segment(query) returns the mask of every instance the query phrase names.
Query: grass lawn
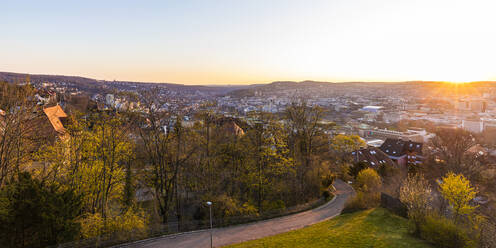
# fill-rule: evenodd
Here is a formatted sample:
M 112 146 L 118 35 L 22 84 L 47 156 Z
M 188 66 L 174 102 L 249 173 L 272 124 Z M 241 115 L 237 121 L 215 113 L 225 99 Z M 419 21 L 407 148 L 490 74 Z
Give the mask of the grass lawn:
M 411 236 L 408 232 L 408 227 L 407 220 L 401 217 L 397 216 L 382 208 L 378 208 L 349 214 L 344 214 L 333 219 L 301 229 L 261 239 L 233 245 L 227 247 L 233 248 L 258 247 L 309 247 L 314 248 L 327 247 L 347 247 L 351 248 L 372 247 L 393 247 L 398 248 L 432 247 L 424 241 Z

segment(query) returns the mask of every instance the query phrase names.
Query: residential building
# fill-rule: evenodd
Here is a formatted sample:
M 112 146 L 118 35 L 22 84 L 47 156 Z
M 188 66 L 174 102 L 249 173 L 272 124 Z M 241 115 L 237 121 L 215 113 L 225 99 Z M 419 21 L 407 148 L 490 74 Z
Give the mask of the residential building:
M 40 128 L 47 136 L 51 141 L 53 141 L 57 138 L 64 138 L 67 134 L 63 124 L 66 120 L 68 116 L 67 115 L 60 106 L 61 105 L 54 105 L 56 106 L 44 108 L 43 111 L 47 119 L 50 124 L 48 128 Z M 47 126 L 42 124 L 40 127 Z
M 406 140 L 387 138 L 380 148 L 381 152 L 382 151 L 386 154 L 394 161 L 400 165 L 414 164 L 418 164 L 422 163 L 423 157 L 423 143 L 410 141 L 404 141 Z
M 484 123 L 480 120 L 462 120 L 462 128 L 468 131 L 475 133 L 480 133 L 484 131 Z
M 379 166 L 388 165 L 394 167 L 398 166 L 397 165 L 388 155 L 383 152 L 378 148 L 374 147 L 370 147 L 368 148 L 362 149 L 352 152 L 352 155 L 355 163 L 361 162 L 366 164 L 370 167 L 375 169 L 379 169 L 381 167 Z
M 416 132 L 406 131 L 408 132 L 402 132 L 384 129 L 366 129 L 364 130 L 359 130 L 359 135 L 363 137 L 372 137 L 381 139 L 385 139 L 389 138 L 405 140 L 407 141 L 409 140 L 417 142 L 422 142 L 424 141 L 424 137 L 420 134 Z

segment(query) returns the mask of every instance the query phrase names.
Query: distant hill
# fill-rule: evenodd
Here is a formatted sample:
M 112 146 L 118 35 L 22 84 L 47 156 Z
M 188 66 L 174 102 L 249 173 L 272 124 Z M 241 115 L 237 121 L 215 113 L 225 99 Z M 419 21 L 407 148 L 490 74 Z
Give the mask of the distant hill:
M 70 83 L 76 85 L 84 91 L 96 93 L 109 88 L 126 89 L 130 89 L 137 87 L 164 87 L 170 90 L 178 92 L 195 92 L 197 91 L 211 95 L 228 95 L 236 97 L 253 96 L 257 91 L 267 93 L 290 89 L 296 90 L 322 87 L 338 89 L 345 89 L 351 87 L 368 87 L 377 88 L 386 86 L 389 87 L 398 86 L 396 87 L 407 86 L 436 87 L 443 87 L 447 86 L 444 82 L 428 81 L 381 82 L 333 82 L 311 81 L 310 80 L 298 82 L 292 81 L 277 81 L 266 84 L 236 85 L 228 85 L 224 86 L 216 85 L 189 85 L 170 83 L 134 82 L 128 81 L 108 81 L 76 76 L 52 75 L 30 74 L 6 72 L 0 72 L 0 81 L 13 82 L 25 82 L 28 77 L 31 82 L 36 83 L 50 82 L 57 83 Z M 462 88 L 467 86 L 486 87 L 496 87 L 496 81 L 480 81 L 467 84 L 460 84 L 458 87 Z
M 372 88 L 377 89 L 386 87 L 391 89 L 394 88 L 414 87 L 431 88 L 454 88 L 453 85 L 461 89 L 466 88 L 489 87 L 496 87 L 496 81 L 480 81 L 463 84 L 447 84 L 446 82 L 432 81 L 414 81 L 392 82 L 333 82 L 311 81 L 307 81 L 298 82 L 292 81 L 278 81 L 262 85 L 255 85 L 245 88 L 232 91 L 228 94 L 237 97 L 254 96 L 256 92 L 271 93 L 276 93 L 282 90 L 296 90 L 294 91 L 313 89 L 323 89 L 346 90 L 354 88 Z
M 88 91 L 92 91 L 100 89 L 107 86 L 115 86 L 124 87 L 128 86 L 165 87 L 174 91 L 191 91 L 189 92 L 197 91 L 214 94 L 223 94 L 232 91 L 251 87 L 246 85 L 231 85 L 221 86 L 217 85 L 213 86 L 197 85 L 189 85 L 169 83 L 134 82 L 130 81 L 114 81 L 98 80 L 90 78 L 75 76 L 53 75 L 32 74 L 5 72 L 0 72 L 0 81 L 13 83 L 18 82 L 25 82 L 29 77 L 29 81 L 33 83 L 42 83 L 46 82 L 59 83 L 69 83 L 74 84 Z

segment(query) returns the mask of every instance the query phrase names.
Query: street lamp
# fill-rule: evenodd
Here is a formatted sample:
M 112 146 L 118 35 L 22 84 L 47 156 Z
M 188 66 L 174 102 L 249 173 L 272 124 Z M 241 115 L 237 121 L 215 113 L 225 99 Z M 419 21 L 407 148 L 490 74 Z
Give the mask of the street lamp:
M 212 202 L 208 201 L 205 203 L 209 206 L 210 216 L 210 240 L 211 248 L 213 247 L 213 241 L 212 226 L 213 228 L 212 221 Z

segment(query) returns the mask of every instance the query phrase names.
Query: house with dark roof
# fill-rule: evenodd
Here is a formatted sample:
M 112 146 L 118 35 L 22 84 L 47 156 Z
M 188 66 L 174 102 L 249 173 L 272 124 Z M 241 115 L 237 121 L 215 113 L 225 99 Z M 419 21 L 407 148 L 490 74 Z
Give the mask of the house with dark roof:
M 398 164 L 403 166 L 409 164 L 418 164 L 422 163 L 423 157 L 423 153 L 422 151 L 423 147 L 423 143 L 411 141 L 404 141 L 406 140 L 388 138 L 380 147 L 379 149 L 383 152 L 388 155 L 390 159 L 391 159 Z
M 393 167 L 397 167 L 397 164 L 386 154 L 379 149 L 375 147 L 370 147 L 368 148 L 362 149 L 352 152 L 353 159 L 355 163 L 357 163 L 361 162 L 366 164 L 370 167 L 374 169 L 378 169 L 383 165 L 388 165 Z

